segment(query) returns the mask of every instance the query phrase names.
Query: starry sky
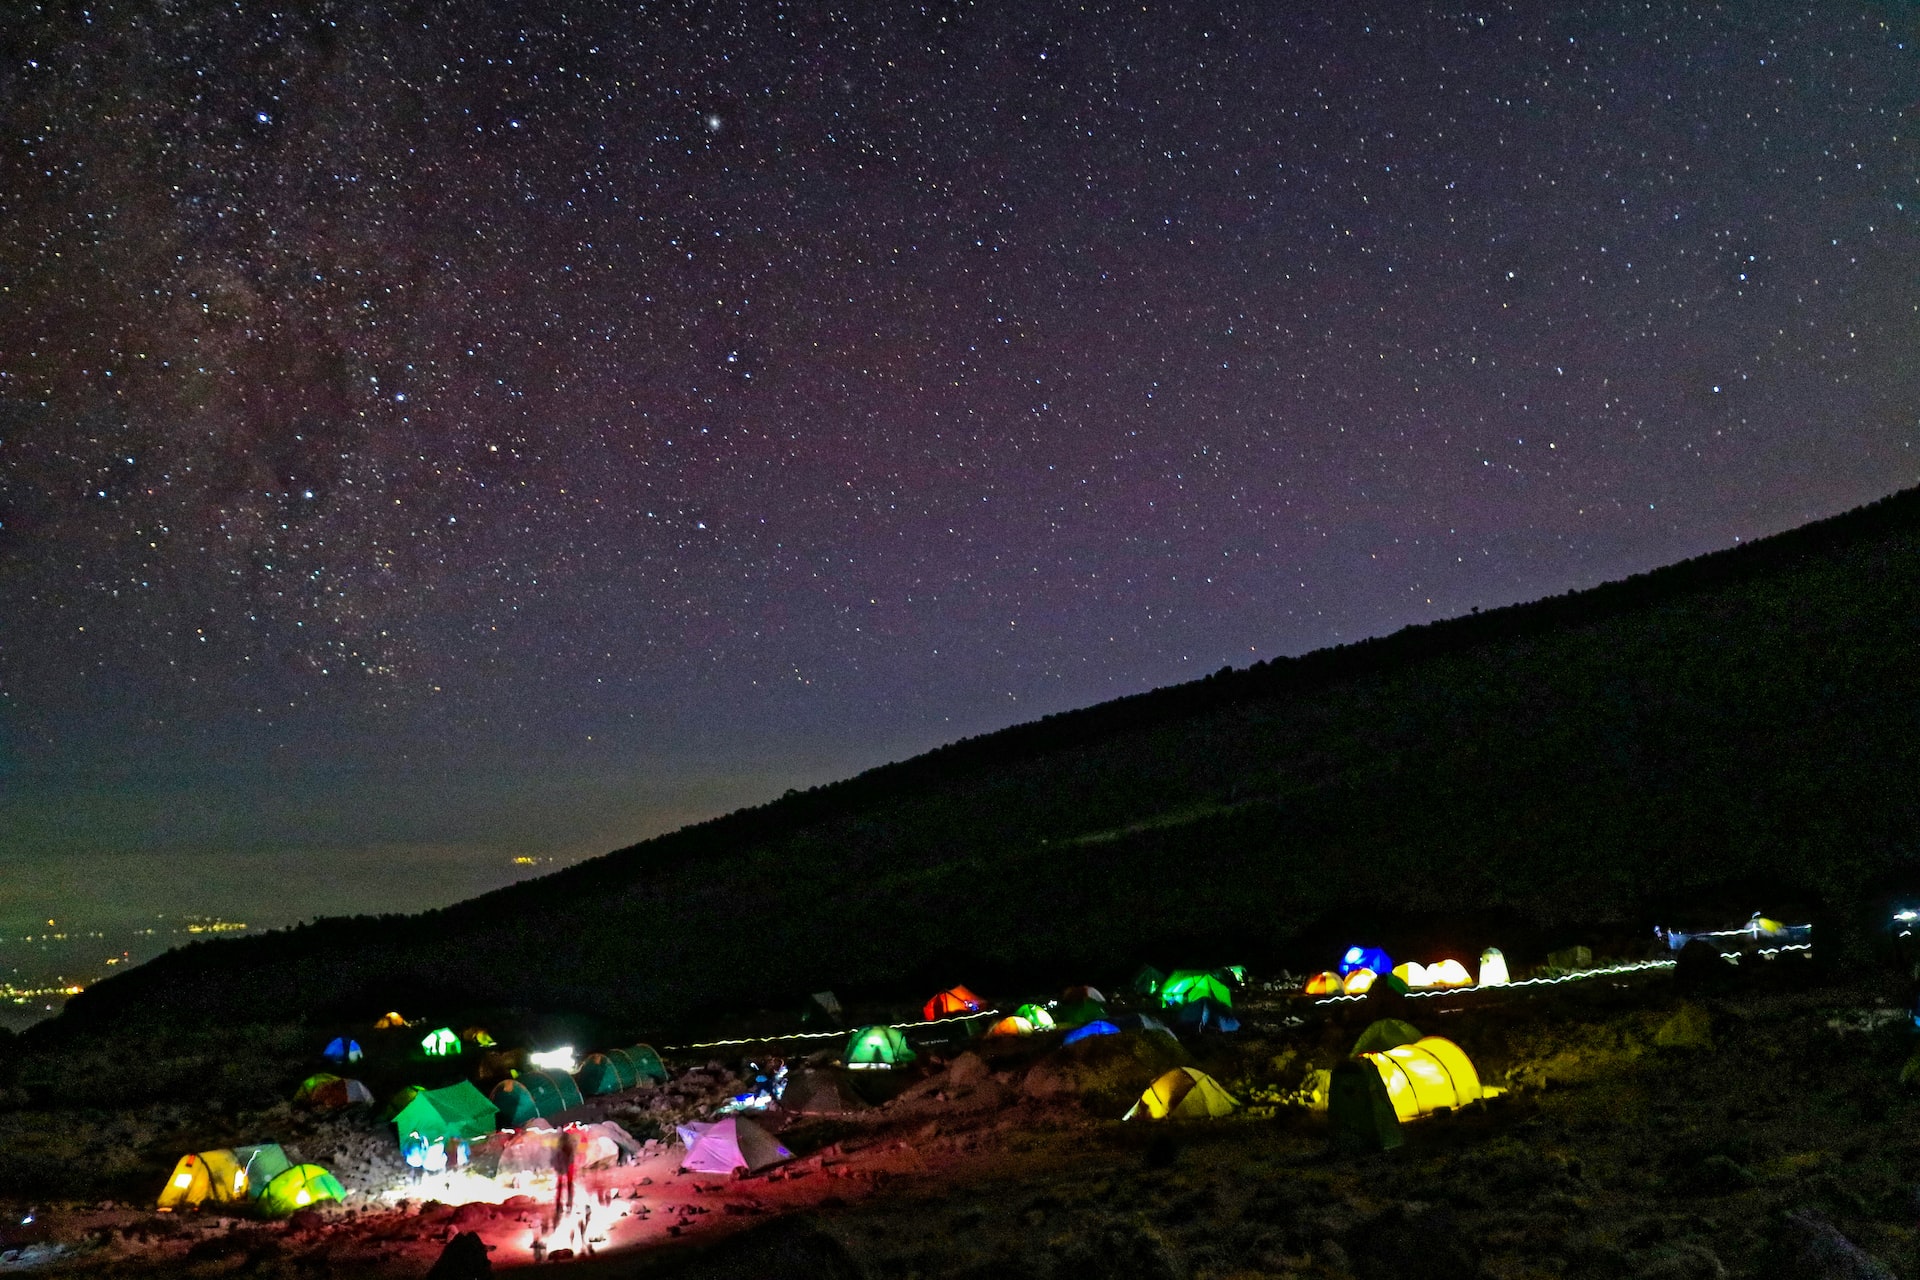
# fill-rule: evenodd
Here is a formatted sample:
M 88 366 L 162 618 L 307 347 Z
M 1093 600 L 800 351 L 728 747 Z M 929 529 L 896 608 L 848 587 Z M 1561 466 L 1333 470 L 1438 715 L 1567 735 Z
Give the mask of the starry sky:
M 1920 481 L 1920 71 L 1914 6 L 1246 3 L 461 4 L 74 0 L 8 6 L 0 58 L 0 922 L 197 909 L 269 921 L 437 905 L 550 866 L 978 732 L 1217 670 L 1600 582 L 1826 516 Z

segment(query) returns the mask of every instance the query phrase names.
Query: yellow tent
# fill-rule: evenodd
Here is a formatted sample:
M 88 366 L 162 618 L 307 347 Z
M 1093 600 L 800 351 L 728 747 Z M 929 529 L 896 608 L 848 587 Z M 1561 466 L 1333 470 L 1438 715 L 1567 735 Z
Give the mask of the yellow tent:
M 1398 1117 L 1403 1121 L 1423 1116 L 1442 1108 L 1458 1108 L 1495 1092 L 1482 1087 L 1470 1059 L 1458 1045 L 1442 1037 L 1426 1036 L 1415 1042 L 1363 1055 L 1379 1072 Z
M 397 1012 L 389 1012 L 374 1023 L 375 1029 L 391 1029 L 408 1027 L 409 1022 Z
M 248 1198 L 247 1172 L 231 1150 L 222 1149 L 181 1156 L 157 1201 L 159 1211 L 170 1211 L 179 1207 L 196 1207 L 209 1200 L 218 1203 L 242 1202 Z
M 1144 1113 L 1150 1119 L 1187 1118 L 1210 1118 L 1228 1115 L 1239 1105 L 1218 1083 L 1197 1068 L 1182 1067 L 1167 1072 L 1152 1083 L 1123 1119 L 1132 1119 L 1135 1115 Z

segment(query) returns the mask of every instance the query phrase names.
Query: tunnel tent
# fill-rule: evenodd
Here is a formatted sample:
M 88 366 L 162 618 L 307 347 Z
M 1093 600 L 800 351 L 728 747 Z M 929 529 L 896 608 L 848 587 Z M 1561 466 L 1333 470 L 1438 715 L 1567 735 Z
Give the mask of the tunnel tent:
M 497 1106 L 471 1082 L 465 1080 L 440 1089 L 420 1090 L 392 1117 L 397 1135 L 404 1139 L 409 1133 L 418 1133 L 431 1143 L 451 1138 L 476 1138 L 492 1132 L 496 1126 Z
M 1398 1118 L 1404 1121 L 1445 1109 L 1455 1109 L 1479 1100 L 1489 1092 L 1482 1087 L 1470 1059 L 1458 1045 L 1442 1037 L 1430 1036 L 1364 1055 L 1380 1075 Z
M 345 1200 L 345 1189 L 335 1176 L 321 1166 L 313 1164 L 301 1164 L 290 1167 L 267 1184 L 258 1201 L 261 1214 L 270 1217 L 285 1217 L 322 1202 Z
M 592 1097 L 632 1088 L 639 1082 L 639 1073 L 625 1054 L 594 1053 L 587 1056 L 574 1074 L 574 1078 L 583 1096 Z
M 444 1057 L 457 1055 L 462 1052 L 462 1043 L 460 1038 L 451 1028 L 441 1027 L 427 1034 L 420 1042 L 420 1048 L 428 1057 Z
M 521 1129 L 540 1116 L 540 1104 L 533 1093 L 519 1079 L 509 1078 L 497 1082 L 487 1096 L 497 1109 L 498 1124 L 507 1129 Z
M 1014 1011 L 1014 1016 L 1026 1019 L 1036 1031 L 1052 1029 L 1056 1024 L 1055 1016 L 1046 1008 L 1036 1003 L 1029 1002 L 1021 1005 Z
M 508 1127 L 519 1127 L 535 1117 L 550 1118 L 558 1113 L 580 1105 L 583 1100 L 579 1089 L 571 1076 L 556 1072 L 533 1070 L 497 1083 L 489 1098 L 499 1110 L 501 1123 Z
M 663 1083 L 669 1079 L 669 1074 L 658 1052 L 650 1045 L 638 1043 L 621 1050 L 610 1051 L 608 1057 L 623 1055 L 637 1074 L 640 1083 L 650 1082 Z
M 1130 1120 L 1141 1114 L 1150 1119 L 1193 1119 L 1216 1118 L 1228 1115 L 1239 1105 L 1213 1078 L 1197 1068 L 1181 1067 L 1167 1072 L 1150 1084 L 1123 1119 Z
M 741 1173 L 749 1175 L 792 1158 L 792 1153 L 767 1132 L 745 1117 L 729 1116 L 713 1122 L 694 1122 L 676 1127 L 686 1150 L 680 1166 L 690 1172 L 720 1174 Z
M 1072 1045 L 1084 1040 L 1095 1037 L 1120 1034 L 1120 1028 L 1113 1023 L 1100 1018 L 1083 1024 L 1068 1032 L 1062 1041 L 1063 1045 Z
M 909 1064 L 916 1060 L 917 1055 L 898 1028 L 876 1025 L 857 1029 L 851 1036 L 844 1054 L 844 1061 L 849 1068 L 862 1070 L 885 1069 Z
M 1177 970 L 1166 979 L 1159 993 L 1162 1005 L 1169 1008 L 1203 999 L 1211 999 L 1224 1006 L 1230 1006 L 1232 1002 L 1230 990 L 1217 976 L 1209 972 L 1194 970 Z
M 1371 1023 L 1361 1034 L 1351 1051 L 1353 1056 L 1382 1051 L 1405 1044 L 1411 1044 L 1421 1039 L 1422 1033 L 1408 1022 L 1393 1018 L 1384 1018 Z
M 364 1053 L 358 1041 L 348 1037 L 336 1036 L 323 1049 L 322 1056 L 330 1062 L 341 1064 L 359 1063 Z
M 1130 984 L 1133 991 L 1136 995 L 1151 996 L 1157 994 L 1167 977 L 1164 973 L 1151 965 L 1143 964 L 1135 973 Z
M 1105 1003 L 1087 996 L 1078 999 L 1068 1000 L 1052 1011 L 1055 1026 L 1070 1027 L 1085 1024 L 1105 1017 L 1107 1012 Z
M 962 985 L 941 992 L 929 999 L 923 1008 L 924 1020 L 929 1021 L 980 1012 L 985 1006 L 983 999 Z

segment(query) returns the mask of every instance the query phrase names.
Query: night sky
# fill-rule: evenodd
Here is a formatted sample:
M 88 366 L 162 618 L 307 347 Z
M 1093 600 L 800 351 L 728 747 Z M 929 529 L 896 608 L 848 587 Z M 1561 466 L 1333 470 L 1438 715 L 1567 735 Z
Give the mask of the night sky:
M 1912 5 L 1369 7 L 1353 3 L 1006 5 L 105 3 L 8 6 L 0 52 L 0 922 L 199 909 L 267 921 L 438 905 L 526 873 L 515 855 L 566 861 L 981 731 L 1255 661 L 1608 580 L 1829 515 L 1920 481 L 1920 69 Z

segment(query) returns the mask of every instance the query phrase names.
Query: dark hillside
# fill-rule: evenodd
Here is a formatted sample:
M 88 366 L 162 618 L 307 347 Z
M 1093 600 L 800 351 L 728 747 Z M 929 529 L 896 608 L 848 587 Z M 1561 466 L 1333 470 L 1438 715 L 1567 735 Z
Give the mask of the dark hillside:
M 98 985 L 74 1001 L 50 1033 L 141 1013 L 193 1021 L 441 1001 L 578 1010 L 626 1024 L 660 1026 L 711 1004 L 763 1003 L 824 986 L 882 987 L 933 978 L 990 982 L 999 971 L 1108 973 L 1137 957 L 1185 947 L 1269 953 L 1326 920 L 1369 912 L 1501 913 L 1519 929 L 1641 927 L 1653 907 L 1735 882 L 1767 884 L 1847 913 L 1905 871 L 1920 852 L 1920 491 L 1910 491 L 1826 522 L 1593 590 L 1405 631 L 1390 637 L 1235 671 L 988 735 L 681 831 L 424 917 L 336 920 L 266 937 L 198 945 Z

